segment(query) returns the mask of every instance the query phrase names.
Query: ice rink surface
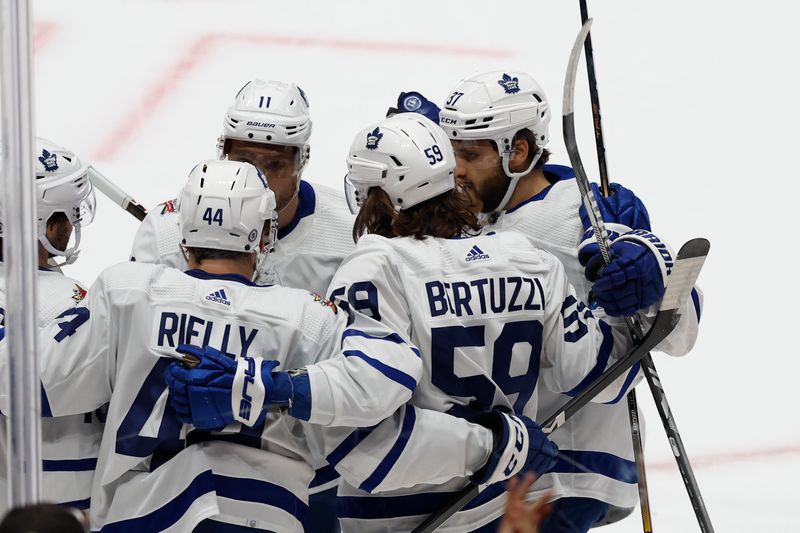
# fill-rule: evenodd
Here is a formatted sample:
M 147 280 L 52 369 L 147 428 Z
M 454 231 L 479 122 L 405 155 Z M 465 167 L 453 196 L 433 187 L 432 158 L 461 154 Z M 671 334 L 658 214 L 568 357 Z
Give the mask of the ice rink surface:
M 654 358 L 717 532 L 798 532 L 800 460 L 799 388 L 800 359 L 794 314 L 798 301 L 796 231 L 800 190 L 795 158 L 800 146 L 796 30 L 799 8 L 786 1 L 727 2 L 607 0 L 589 3 L 611 181 L 622 181 L 646 200 L 656 232 L 675 246 L 696 235 L 710 238 L 713 247 L 699 282 L 707 296 L 700 337 L 692 353 L 684 359 Z M 311 160 L 304 178 L 339 188 L 347 149 L 356 131 L 381 118 L 400 90 L 416 90 L 441 103 L 458 80 L 474 71 L 522 69 L 531 73 L 544 88 L 556 117 L 551 124 L 551 162 L 569 164 L 560 132 L 561 93 L 569 50 L 579 27 L 578 2 L 377 1 L 295 2 L 256 1 L 35 1 L 36 122 L 39 134 L 72 149 L 148 207 L 175 196 L 192 166 L 200 159 L 213 158 L 223 113 L 240 87 L 252 77 L 296 81 L 308 93 L 314 125 Z M 699 531 L 646 386 L 638 392 L 649 426 L 646 451 L 655 531 Z M 81 259 L 66 272 L 89 284 L 106 265 L 126 260 L 138 222 L 100 195 L 97 218 L 85 231 Z M 580 66 L 576 118 L 584 162 L 593 180 L 597 175 L 585 70 Z M 642 531 L 636 515 L 604 530 L 609 533 Z

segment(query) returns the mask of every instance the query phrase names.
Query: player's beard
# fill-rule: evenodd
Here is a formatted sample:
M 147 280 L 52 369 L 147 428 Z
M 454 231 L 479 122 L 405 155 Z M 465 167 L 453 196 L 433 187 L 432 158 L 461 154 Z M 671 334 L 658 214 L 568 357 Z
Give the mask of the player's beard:
M 476 185 L 475 189 L 483 202 L 482 213 L 491 213 L 497 210 L 511 183 L 511 179 L 506 175 L 501 165 L 497 164 L 494 168 L 492 174 L 485 179 L 482 183 Z
M 49 234 L 47 238 L 51 245 L 56 249 L 62 251 L 66 250 L 68 248 L 73 229 L 72 225 L 65 220 L 63 220 L 51 225 L 53 229 Z

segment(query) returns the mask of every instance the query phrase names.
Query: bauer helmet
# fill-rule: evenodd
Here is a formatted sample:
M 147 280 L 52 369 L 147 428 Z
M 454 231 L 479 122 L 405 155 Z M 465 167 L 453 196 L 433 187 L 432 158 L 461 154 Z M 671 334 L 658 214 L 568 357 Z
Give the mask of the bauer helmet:
M 82 163 L 74 153 L 45 139 L 37 138 L 34 153 L 34 171 L 36 183 L 37 217 L 37 239 L 51 255 L 65 257 L 64 262 L 59 263 L 50 258 L 50 265 L 59 266 L 73 263 L 77 259 L 81 238 L 81 227 L 91 223 L 94 217 L 95 207 L 95 198 L 93 186 L 88 176 L 88 166 Z M 56 213 L 63 213 L 73 227 L 74 245 L 64 250 L 57 249 L 46 237 L 47 221 Z M 0 236 L 3 230 L 0 226 Z
M 191 247 L 254 253 L 260 258 L 263 254 L 259 245 L 264 238 L 265 254 L 273 250 L 277 232 L 277 217 L 274 193 L 269 189 L 261 172 L 251 164 L 231 161 L 207 160 L 199 163 L 193 168 L 180 195 L 180 224 L 182 239 L 181 243 L 184 248 Z M 269 235 L 263 236 L 265 222 L 270 222 Z
M 444 131 L 432 121 L 416 113 L 404 113 L 395 115 L 365 129 L 356 136 L 351 146 L 347 160 L 348 172 L 345 178 L 345 192 L 351 212 L 357 213 L 370 188 L 379 187 L 386 192 L 397 210 L 406 209 L 454 188 L 455 158 L 449 141 Z
M 297 175 L 301 174 L 303 168 L 308 160 L 310 152 L 309 140 L 312 129 L 308 100 L 303 90 L 295 84 L 276 81 L 264 81 L 260 79 L 254 79 L 246 84 L 238 91 L 234 104 L 227 109 L 223 122 L 223 131 L 218 140 L 218 159 L 224 159 L 229 150 L 225 143 L 231 139 L 270 144 L 294 146 L 298 148 Z
M 476 74 L 462 80 L 451 92 L 440 114 L 440 124 L 451 140 L 490 140 L 494 142 L 501 158 L 503 171 L 512 181 L 497 209 L 503 209 L 510 199 L 518 180 L 533 169 L 548 141 L 548 130 L 551 114 L 546 97 L 542 89 L 532 77 L 524 72 L 508 71 L 495 71 Z M 538 150 L 527 169 L 521 172 L 512 172 L 509 167 L 509 161 L 514 150 L 515 135 L 522 129 L 529 129 L 533 134 Z

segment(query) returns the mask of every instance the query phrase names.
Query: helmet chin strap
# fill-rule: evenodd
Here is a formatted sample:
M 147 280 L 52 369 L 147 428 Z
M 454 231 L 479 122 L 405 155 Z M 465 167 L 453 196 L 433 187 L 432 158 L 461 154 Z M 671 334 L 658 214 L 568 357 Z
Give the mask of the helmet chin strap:
M 77 260 L 80 251 L 79 248 L 81 237 L 81 233 L 80 224 L 74 224 L 75 245 L 72 247 L 62 251 L 55 248 L 49 241 L 44 233 L 39 235 L 39 240 L 46 251 L 55 256 L 59 256 L 67 258 L 62 262 L 57 262 L 54 257 L 48 258 L 48 265 L 55 267 L 61 267 L 72 264 Z
M 511 153 L 504 153 L 502 156 L 502 166 L 506 176 L 510 178 L 510 182 L 506 192 L 503 198 L 494 211 L 496 212 L 505 211 L 506 207 L 512 196 L 516 188 L 519 179 L 531 172 L 544 150 L 539 149 L 529 165 L 523 172 L 511 172 L 509 166 L 509 161 Z

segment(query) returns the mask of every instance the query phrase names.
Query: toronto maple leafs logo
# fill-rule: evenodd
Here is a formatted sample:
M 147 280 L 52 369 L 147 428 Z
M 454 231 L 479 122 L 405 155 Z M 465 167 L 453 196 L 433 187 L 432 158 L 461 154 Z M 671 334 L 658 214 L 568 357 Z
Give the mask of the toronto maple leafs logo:
M 516 93 L 520 91 L 519 86 L 519 82 L 518 77 L 512 77 L 504 73 L 502 77 L 498 82 L 499 85 L 503 87 L 504 91 L 508 94 L 512 94 Z
M 42 155 L 37 158 L 43 164 L 45 171 L 50 172 L 58 170 L 58 165 L 56 159 L 57 157 L 55 153 L 50 153 L 48 150 L 44 149 L 42 151 Z
M 379 132 L 379 127 L 376 127 L 372 132 L 367 134 L 367 139 L 366 148 L 370 150 L 374 150 L 378 148 L 378 144 L 382 137 L 383 137 L 383 133 Z

